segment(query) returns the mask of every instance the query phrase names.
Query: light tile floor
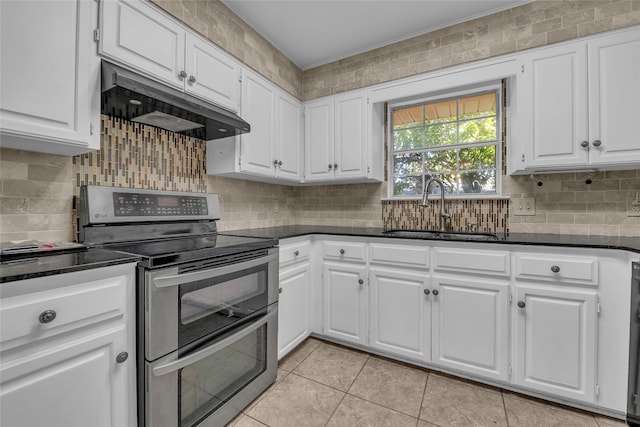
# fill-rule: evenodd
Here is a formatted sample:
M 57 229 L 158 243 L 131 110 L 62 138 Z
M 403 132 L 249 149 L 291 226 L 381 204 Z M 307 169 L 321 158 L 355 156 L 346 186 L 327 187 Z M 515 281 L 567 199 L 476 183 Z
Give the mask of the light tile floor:
M 277 381 L 234 419 L 227 427 L 428 427 L 441 426 L 550 427 L 624 427 L 625 422 L 548 403 L 503 390 L 467 381 L 393 361 L 312 338 L 309 338 L 279 363 Z

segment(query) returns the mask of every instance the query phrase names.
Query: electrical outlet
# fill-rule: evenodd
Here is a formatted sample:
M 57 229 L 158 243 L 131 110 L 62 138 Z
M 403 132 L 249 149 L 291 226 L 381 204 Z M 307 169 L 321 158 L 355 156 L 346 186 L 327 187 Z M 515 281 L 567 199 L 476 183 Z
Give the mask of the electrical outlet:
M 532 216 L 536 214 L 535 203 L 535 198 L 523 198 L 521 199 L 512 199 L 512 204 L 509 205 L 512 210 L 514 216 Z
M 627 201 L 627 216 L 630 217 L 640 217 L 640 192 L 636 192 L 635 196 L 629 197 Z

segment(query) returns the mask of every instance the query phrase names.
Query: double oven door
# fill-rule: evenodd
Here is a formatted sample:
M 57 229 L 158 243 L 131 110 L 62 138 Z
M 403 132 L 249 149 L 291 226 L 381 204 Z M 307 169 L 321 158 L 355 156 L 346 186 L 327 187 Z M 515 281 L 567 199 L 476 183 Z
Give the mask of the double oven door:
M 275 380 L 277 372 L 277 343 L 278 253 L 276 247 L 164 269 L 145 272 L 144 297 L 144 332 L 144 366 L 140 366 L 144 373 L 144 388 L 139 391 L 140 402 L 145 408 L 140 412 L 143 426 L 221 426 L 231 419 Z

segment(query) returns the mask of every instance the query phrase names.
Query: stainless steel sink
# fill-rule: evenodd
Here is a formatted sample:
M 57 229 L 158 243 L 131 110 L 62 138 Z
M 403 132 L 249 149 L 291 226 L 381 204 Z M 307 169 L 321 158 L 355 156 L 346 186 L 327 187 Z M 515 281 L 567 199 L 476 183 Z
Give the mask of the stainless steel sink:
M 443 232 L 435 230 L 390 230 L 383 233 L 395 237 L 425 239 L 461 240 L 497 240 L 499 239 L 497 235 L 493 233 L 467 232 Z

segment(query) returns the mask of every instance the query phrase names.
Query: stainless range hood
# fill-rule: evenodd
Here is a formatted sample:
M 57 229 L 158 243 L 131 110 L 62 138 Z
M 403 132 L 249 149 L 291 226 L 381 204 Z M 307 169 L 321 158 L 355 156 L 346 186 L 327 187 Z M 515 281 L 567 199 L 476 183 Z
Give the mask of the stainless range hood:
M 208 140 L 223 138 L 249 132 L 251 125 L 232 112 L 150 79 L 105 61 L 102 61 L 102 113 L 108 115 L 149 125 L 201 139 Z

